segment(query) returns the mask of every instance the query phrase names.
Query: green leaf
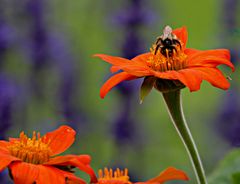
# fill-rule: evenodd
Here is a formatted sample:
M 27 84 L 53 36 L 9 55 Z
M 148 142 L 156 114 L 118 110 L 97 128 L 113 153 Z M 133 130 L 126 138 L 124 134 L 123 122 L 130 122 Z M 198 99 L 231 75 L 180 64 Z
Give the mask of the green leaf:
M 231 151 L 220 163 L 216 169 L 214 171 L 208 178 L 209 184 L 239 184 L 240 182 L 240 149 L 236 149 L 232 151 Z
M 140 93 L 140 104 L 142 103 L 144 99 L 151 91 L 156 80 L 156 78 L 154 77 L 145 77 L 143 82 L 141 86 Z
M 239 184 L 240 182 L 240 172 L 236 173 L 235 172 L 232 176 L 232 178 L 233 184 Z

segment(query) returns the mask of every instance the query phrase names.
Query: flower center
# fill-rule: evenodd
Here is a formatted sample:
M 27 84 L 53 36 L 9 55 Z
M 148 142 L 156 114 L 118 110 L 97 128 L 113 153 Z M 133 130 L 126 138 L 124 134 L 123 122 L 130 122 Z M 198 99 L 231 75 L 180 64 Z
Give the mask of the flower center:
M 147 63 L 147 65 L 156 71 L 164 72 L 172 70 L 180 70 L 184 68 L 186 68 L 187 63 L 186 62 L 187 55 L 183 52 L 182 48 L 182 44 L 178 45 L 171 46 L 170 48 L 162 47 L 164 48 L 159 47 L 157 44 L 153 44 L 152 48 L 150 48 L 150 52 L 153 54 L 148 58 Z
M 50 157 L 51 151 L 51 150 L 49 147 L 49 145 L 46 140 L 46 137 L 40 137 L 40 133 L 39 132 L 36 136 L 36 132 L 34 130 L 32 138 L 28 138 L 22 131 L 20 134 L 20 138 L 16 140 L 13 141 L 13 142 L 8 148 L 11 154 L 12 155 L 20 159 L 25 162 L 35 164 L 41 164 L 48 161 Z
M 104 172 L 101 168 L 98 173 L 99 177 L 98 180 L 98 184 L 131 184 L 130 180 L 129 182 L 128 169 L 123 170 L 125 171 L 119 169 L 118 167 L 113 173 L 113 170 L 111 169 L 108 170 L 106 167 L 104 170 Z

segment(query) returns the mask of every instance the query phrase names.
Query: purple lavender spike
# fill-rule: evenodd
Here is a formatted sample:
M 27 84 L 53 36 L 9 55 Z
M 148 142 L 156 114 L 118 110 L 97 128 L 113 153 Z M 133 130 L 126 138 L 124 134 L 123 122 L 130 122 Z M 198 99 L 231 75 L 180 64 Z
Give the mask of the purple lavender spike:
M 240 54 L 239 49 L 240 51 L 239 38 L 240 32 L 239 27 L 237 22 L 238 20 L 238 9 L 239 1 L 237 0 L 224 0 L 223 5 L 223 10 L 222 17 L 224 28 L 223 30 L 225 30 L 223 38 L 225 38 L 224 40 L 224 44 L 228 44 L 226 46 L 230 48 L 230 50 L 232 58 L 232 62 L 235 64 L 237 64 L 240 58 Z
M 142 26 L 149 23 L 153 22 L 154 18 L 154 16 L 152 12 L 148 10 L 144 3 L 147 3 L 143 0 L 131 0 L 129 1 L 129 5 L 125 10 L 121 10 L 114 18 L 113 22 L 114 22 L 117 24 L 126 28 L 127 27 L 135 27 Z
M 46 3 L 48 3 L 43 0 L 29 0 L 27 4 L 26 9 L 28 13 L 31 17 L 32 22 L 31 33 L 32 33 L 31 37 L 32 43 L 30 48 L 32 49 L 31 55 L 33 63 L 32 79 L 31 83 L 34 91 L 38 97 L 42 97 L 43 95 L 41 81 L 43 80 L 42 75 L 42 71 L 49 67 L 53 67 L 58 73 L 59 78 L 60 82 L 59 90 L 59 101 L 61 106 L 59 110 L 66 120 L 72 122 L 78 122 L 81 116 L 79 110 L 75 108 L 73 99 L 74 97 L 75 86 L 76 73 L 72 57 L 70 53 L 68 53 L 68 49 L 62 35 L 59 34 L 48 29 L 46 23 L 45 19 Z M 70 125 L 76 128 L 74 123 Z
M 216 127 L 219 132 L 231 145 L 235 147 L 239 147 L 240 145 L 240 133 L 239 135 L 240 127 L 240 102 L 239 89 L 233 84 L 231 89 L 226 93 L 222 107 L 223 107 L 220 111 L 220 112 L 217 117 Z M 231 61 L 236 64 L 239 58 L 239 56 L 237 50 L 239 50 L 239 46 L 237 49 L 237 44 L 235 39 L 233 39 L 234 33 L 236 29 L 237 31 L 237 7 L 238 1 L 236 0 L 225 0 L 223 3 L 223 16 L 222 18 L 225 32 L 224 41 L 230 49 L 231 53 Z
M 135 125 L 134 120 L 131 116 L 131 101 L 127 101 L 125 100 L 121 110 L 120 111 L 120 116 L 116 119 L 114 123 L 114 127 L 113 131 L 116 142 L 118 145 L 122 145 L 126 143 L 127 142 L 135 142 L 136 136 L 136 129 Z
M 77 130 L 79 122 L 83 122 L 83 113 L 74 105 L 75 101 L 74 99 L 76 90 L 76 75 L 77 71 L 74 69 L 76 68 L 74 65 L 72 55 L 66 45 L 67 45 L 63 37 L 55 33 L 50 35 L 49 44 L 50 48 L 49 53 L 50 51 L 51 59 L 55 62 L 54 64 L 57 69 L 60 80 L 60 84 L 58 92 L 58 96 L 60 104 L 60 110 L 65 119 L 65 121 L 69 122 L 72 127 Z
M 12 118 L 12 113 L 13 107 L 15 103 L 16 99 L 15 99 L 17 94 L 16 93 L 16 86 L 7 75 L 0 74 L 0 139 L 4 139 L 6 134 L 7 129 L 8 130 L 12 123 L 11 124 Z
M 232 87 L 232 89 L 227 92 L 223 103 L 221 106 L 222 108 L 219 115 L 218 116 L 216 126 L 220 133 L 232 146 L 236 147 L 240 147 L 240 133 L 239 135 L 240 129 L 240 100 L 239 95 L 240 89 Z
M 123 11 L 118 14 L 115 18 L 115 22 L 119 24 L 123 29 L 125 31 L 125 35 L 124 42 L 122 46 L 122 56 L 125 58 L 131 59 L 144 51 L 144 45 L 139 32 L 142 26 L 148 23 L 149 19 L 149 11 L 146 10 L 145 1 L 143 0 L 132 0 L 127 2 L 129 2 L 129 6 Z M 122 145 L 133 142 L 136 142 L 137 132 L 137 128 L 136 123 L 133 118 L 133 113 L 134 113 L 132 108 L 130 108 L 132 103 L 130 99 L 133 99 L 138 93 L 137 80 L 134 85 L 132 81 L 130 85 L 128 82 L 122 83 L 117 86 L 121 93 L 122 105 L 120 113 L 118 117 L 115 121 L 113 127 L 113 133 L 117 144 Z
M 31 28 L 30 37 L 30 55 L 32 62 L 32 77 L 30 78 L 31 82 L 31 86 L 33 90 L 35 95 L 39 97 L 43 97 L 43 88 L 41 84 L 40 83 L 42 71 L 49 65 L 49 55 L 48 50 L 49 48 L 47 43 L 48 41 L 48 32 L 45 20 L 45 4 L 44 0 L 29 0 L 26 4 L 26 13 L 29 15 Z
M 0 17 L 0 68 L 2 65 L 2 63 L 4 59 L 5 54 L 7 50 L 10 46 L 13 40 L 14 33 L 13 32 L 13 31 L 9 25 Z

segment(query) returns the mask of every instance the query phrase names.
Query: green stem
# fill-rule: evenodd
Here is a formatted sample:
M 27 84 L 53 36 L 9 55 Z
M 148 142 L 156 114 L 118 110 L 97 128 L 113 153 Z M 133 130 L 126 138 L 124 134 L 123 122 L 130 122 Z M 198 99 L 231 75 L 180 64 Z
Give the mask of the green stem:
M 169 114 L 174 125 L 177 131 L 183 142 L 188 153 L 193 167 L 197 178 L 198 184 L 207 184 L 207 182 L 205 174 L 199 154 L 194 141 L 193 139 L 190 131 L 185 120 L 182 108 L 181 97 L 180 90 L 177 90 L 172 92 L 162 93 L 166 104 L 168 108 Z

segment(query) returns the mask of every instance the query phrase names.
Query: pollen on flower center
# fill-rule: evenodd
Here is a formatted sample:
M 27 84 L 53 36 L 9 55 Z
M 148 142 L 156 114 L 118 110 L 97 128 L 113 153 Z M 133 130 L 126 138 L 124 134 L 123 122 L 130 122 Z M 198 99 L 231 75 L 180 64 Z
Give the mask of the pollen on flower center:
M 41 164 L 48 161 L 50 157 L 51 151 L 50 147 L 49 149 L 49 144 L 46 143 L 46 137 L 40 137 L 40 133 L 39 132 L 36 136 L 36 132 L 34 130 L 32 138 L 28 138 L 22 131 L 20 134 L 20 138 L 16 140 L 13 141 L 13 142 L 8 148 L 11 154 L 12 155 L 20 159 L 25 162 L 35 164 Z
M 184 68 L 186 68 L 187 63 L 186 62 L 187 55 L 184 53 L 180 45 L 178 45 L 173 48 L 176 48 L 172 50 L 172 54 L 171 56 L 168 49 L 166 49 L 166 56 L 161 53 L 160 49 L 156 50 L 157 49 L 157 45 L 155 44 L 154 43 L 151 49 L 150 47 L 150 51 L 152 54 L 148 59 L 146 62 L 149 67 L 156 71 L 163 72 L 173 70 L 180 70 Z
M 99 177 L 98 180 L 98 184 L 131 184 L 130 180 L 129 182 L 128 169 L 122 170 L 121 171 L 118 167 L 114 172 L 112 169 L 109 169 L 105 168 L 104 170 L 100 169 L 98 173 Z

